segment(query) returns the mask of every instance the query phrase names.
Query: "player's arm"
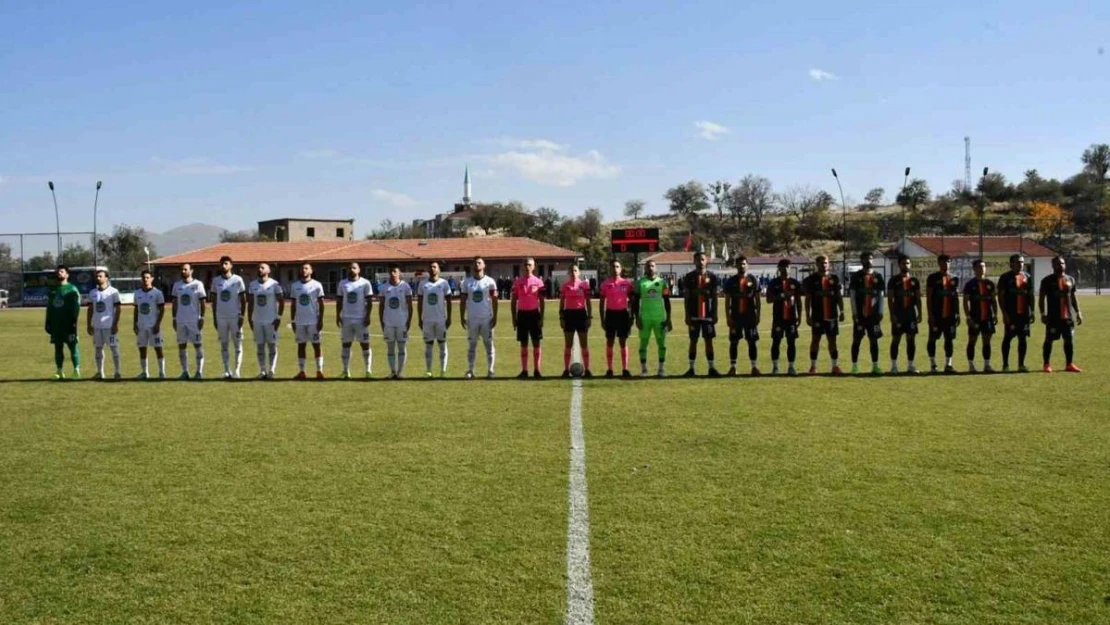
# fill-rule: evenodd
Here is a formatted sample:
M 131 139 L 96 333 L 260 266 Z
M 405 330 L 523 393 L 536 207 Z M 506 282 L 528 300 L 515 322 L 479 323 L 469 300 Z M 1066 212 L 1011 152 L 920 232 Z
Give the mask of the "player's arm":
M 734 323 L 733 318 L 733 295 L 731 291 L 731 281 L 726 284 L 724 294 L 726 317 L 726 322 L 729 328 L 733 328 Z
M 517 324 L 517 290 L 515 284 L 511 290 L 510 301 L 510 309 L 512 326 L 515 328 Z
M 280 326 L 286 305 L 284 292 L 278 283 L 274 296 L 277 307 L 277 313 L 273 322 L 273 327 L 277 330 Z
M 965 316 L 970 322 L 972 318 L 971 309 L 972 294 L 969 288 L 972 284 L 971 282 L 965 285 L 963 291 L 962 306 Z
M 240 311 L 238 321 L 238 326 L 241 330 L 244 320 L 244 315 L 243 313 L 246 309 L 247 296 L 246 291 L 246 287 L 247 286 L 243 285 L 238 296 L 239 298 L 239 306 L 238 310 Z
M 1044 281 L 1043 279 L 1039 289 L 1038 302 L 1038 311 L 1043 323 L 1047 323 L 1046 310 L 1046 306 L 1047 294 Z
M 713 278 L 711 282 L 710 293 L 708 300 L 710 312 L 710 318 L 713 325 L 716 325 L 718 321 L 718 310 L 720 293 L 719 284 L 719 280 L 715 274 L 712 274 Z
M 995 288 L 990 299 L 992 315 L 993 320 L 998 318 L 999 307 L 997 299 L 998 290 L 999 289 Z
M 418 322 L 421 327 L 423 327 L 423 309 L 424 311 L 423 293 L 425 282 L 418 287 L 416 294 L 416 306 L 418 317 Z
M 452 321 L 452 290 L 449 285 L 444 296 L 444 301 L 446 316 L 445 328 L 450 328 Z
M 249 327 L 253 329 L 253 321 L 254 301 L 254 297 L 247 297 L 245 311 L 246 309 L 246 317 Z
M 491 329 L 495 328 L 498 322 L 499 314 L 499 301 L 497 288 L 495 287 L 490 290 L 490 299 L 492 310 Z
M 93 304 L 90 296 L 89 304 L 86 307 L 86 319 L 87 333 L 91 336 L 93 333 L 93 327 L 92 323 L 93 311 Z
M 138 334 L 138 319 L 139 315 L 138 310 L 139 306 L 137 304 L 133 306 L 133 330 L 135 334 Z
M 1081 311 L 1079 307 L 1079 303 L 1076 294 L 1076 290 L 1073 286 L 1070 290 L 1069 296 L 1072 308 L 1076 311 L 1076 325 L 1082 325 L 1083 321 L 1083 316 Z
M 165 304 L 164 298 L 156 304 L 158 313 L 154 327 L 154 334 L 160 334 L 160 327 L 163 321 L 164 316 L 165 312 Z
M 336 323 L 337 327 L 342 327 L 342 311 L 344 304 L 344 299 L 342 291 L 337 294 L 336 305 Z M 321 314 L 322 316 L 322 309 Z
M 670 290 L 664 285 L 663 294 L 664 309 L 666 315 L 665 322 L 665 326 L 669 331 L 673 328 L 672 323 L 672 314 Z
M 854 273 L 849 277 L 847 292 L 851 307 L 853 321 L 857 321 L 859 318 L 859 314 L 858 295 L 860 294 L 859 283 L 862 282 L 862 277 L 858 282 Z
M 325 314 L 325 308 L 326 308 L 323 290 L 321 289 L 317 294 L 317 302 L 318 306 L 317 323 L 316 327 L 318 332 L 322 331 L 323 321 Z
M 1005 281 L 1005 275 L 999 279 L 997 287 L 993 295 L 992 304 L 997 316 L 997 311 L 1001 309 L 1003 324 L 1008 327 L 1010 324 L 1009 315 L 1003 301 L 1005 289 L 1003 288 Z
M 177 326 L 178 300 L 179 299 L 177 291 L 171 291 L 171 307 L 172 325 L 175 330 Z
M 407 304 L 408 313 L 406 323 L 406 329 L 411 328 L 411 322 L 413 318 L 414 314 L 414 308 L 412 300 L 412 293 L 410 289 L 405 295 L 406 299 L 408 300 Z
M 363 322 L 363 326 L 366 328 L 370 328 L 372 310 L 373 294 L 373 288 L 368 282 L 364 293 L 365 311 Z
M 202 292 L 198 299 L 198 330 L 202 330 L 203 328 L 206 309 L 206 294 Z
M 384 312 L 386 307 L 384 303 L 384 291 L 381 296 L 383 299 L 382 305 L 378 307 L 379 315 L 379 324 L 384 333 Z
M 119 295 L 117 293 L 114 297 L 113 307 L 114 307 L 113 323 L 112 328 L 112 334 L 118 334 L 118 327 L 120 319 L 122 315 L 122 307 Z
M 218 302 L 217 291 L 215 288 L 212 288 L 211 293 L 207 294 L 210 299 L 211 297 L 212 311 L 214 319 L 218 310 L 219 300 Z M 197 299 L 203 300 L 208 298 L 202 297 Z
M 805 303 L 801 294 L 802 290 L 799 284 L 798 288 L 794 288 L 791 296 L 790 296 L 793 301 L 793 307 L 794 311 L 803 310 L 805 309 Z M 808 326 L 808 310 L 806 313 L 806 321 Z
M 895 278 L 892 277 L 887 285 L 885 296 L 883 299 L 890 310 L 893 311 L 894 309 Z
M 592 324 L 593 310 L 591 293 L 588 287 L 584 295 L 586 311 L 587 315 L 587 329 Z
M 466 310 L 469 297 L 467 291 L 463 288 L 460 287 L 460 305 L 459 307 L 460 323 L 463 328 L 467 328 Z
M 762 302 L 763 298 L 758 294 L 754 299 L 753 305 L 754 305 L 755 320 L 757 325 L 761 322 L 762 306 Z M 758 285 L 757 283 L 757 288 L 759 288 Z
M 805 321 L 807 326 L 812 325 L 811 316 L 811 309 L 814 305 L 814 295 L 806 288 L 804 289 L 804 302 L 802 308 L 804 312 Z
M 296 322 L 296 318 L 298 306 L 296 301 L 294 299 L 290 305 L 291 313 L 291 323 L 295 328 Z M 294 290 L 290 295 L 291 299 L 296 295 Z
M 836 287 L 836 305 L 839 312 L 839 321 L 843 322 L 845 320 L 844 291 L 843 286 L 838 279 Z
M 928 322 L 931 327 L 935 325 L 935 322 L 933 312 L 934 309 L 933 304 L 933 286 L 927 278 L 925 296 L 926 309 Z
M 544 287 L 540 287 L 538 295 L 539 324 L 542 329 L 544 323 L 544 319 L 546 304 L 546 293 Z

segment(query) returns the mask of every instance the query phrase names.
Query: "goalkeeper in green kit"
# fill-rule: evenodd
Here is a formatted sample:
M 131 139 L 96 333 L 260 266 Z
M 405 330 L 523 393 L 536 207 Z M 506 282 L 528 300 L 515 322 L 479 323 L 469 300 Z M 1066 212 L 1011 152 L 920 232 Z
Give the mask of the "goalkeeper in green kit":
M 633 290 L 632 309 L 636 326 L 639 331 L 639 355 L 641 366 L 641 376 L 645 378 L 648 374 L 647 362 L 648 344 L 654 334 L 658 350 L 658 377 L 665 377 L 666 344 L 665 346 L 666 333 L 672 331 L 670 295 L 667 282 L 656 274 L 656 266 L 654 261 L 647 261 L 645 265 L 645 276 L 638 279 Z
M 52 290 L 48 298 L 45 325 L 45 329 L 54 348 L 56 372 L 52 379 L 59 380 L 66 378 L 63 369 L 65 357 L 64 348 L 68 345 L 74 370 L 73 379 L 80 379 L 80 357 L 77 327 L 81 310 L 81 295 L 77 288 L 69 282 L 69 270 L 65 265 L 59 265 L 56 269 L 57 286 Z

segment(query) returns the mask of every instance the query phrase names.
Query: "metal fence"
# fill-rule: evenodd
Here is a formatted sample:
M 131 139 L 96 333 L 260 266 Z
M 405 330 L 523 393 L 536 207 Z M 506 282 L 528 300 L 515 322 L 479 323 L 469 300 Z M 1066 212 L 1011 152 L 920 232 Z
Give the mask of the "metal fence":
M 25 285 L 24 274 L 53 268 L 60 263 L 75 266 L 92 266 L 104 263 L 93 250 L 93 233 L 89 231 L 70 232 L 0 233 L 0 290 L 8 291 L 8 305 L 15 307 L 25 304 Z

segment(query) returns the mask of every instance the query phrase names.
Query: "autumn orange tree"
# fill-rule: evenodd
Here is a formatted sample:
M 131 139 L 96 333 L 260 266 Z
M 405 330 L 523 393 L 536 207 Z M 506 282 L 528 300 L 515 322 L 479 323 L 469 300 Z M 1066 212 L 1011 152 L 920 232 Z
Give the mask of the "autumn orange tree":
M 1038 201 L 1030 204 L 1029 216 L 1033 229 L 1044 239 L 1051 237 L 1061 229 L 1071 223 L 1071 217 L 1059 205 L 1050 202 Z

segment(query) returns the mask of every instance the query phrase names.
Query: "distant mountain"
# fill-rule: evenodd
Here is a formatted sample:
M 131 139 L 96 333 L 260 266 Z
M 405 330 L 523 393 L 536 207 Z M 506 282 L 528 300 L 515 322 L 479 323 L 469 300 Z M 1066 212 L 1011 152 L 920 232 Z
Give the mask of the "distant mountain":
M 171 229 L 161 234 L 147 232 L 148 236 L 159 256 L 165 256 L 177 254 L 212 245 L 219 243 L 220 235 L 226 229 L 208 224 L 195 223 Z

